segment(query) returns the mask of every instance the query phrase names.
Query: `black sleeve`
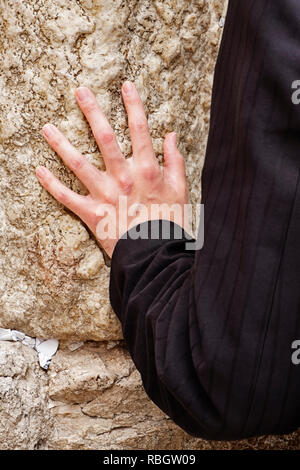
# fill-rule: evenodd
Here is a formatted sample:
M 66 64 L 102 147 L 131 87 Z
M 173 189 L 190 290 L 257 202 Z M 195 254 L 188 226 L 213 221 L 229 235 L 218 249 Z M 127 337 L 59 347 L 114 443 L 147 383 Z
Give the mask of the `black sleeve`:
M 110 287 L 110 297 L 113 308 L 122 324 L 124 337 L 134 362 L 142 377 L 144 388 L 151 399 L 182 428 L 192 435 L 212 439 L 235 439 L 263 434 L 291 432 L 300 425 L 300 367 L 292 361 L 292 343 L 300 338 L 300 196 L 299 181 L 300 119 L 299 108 L 292 100 L 292 84 L 298 77 L 300 58 L 300 5 L 298 0 L 230 0 L 221 47 L 215 73 L 211 117 L 211 125 L 202 180 L 202 200 L 205 210 L 205 237 L 203 250 L 187 251 L 185 234 L 179 239 L 120 239 L 113 254 Z
M 186 249 L 186 243 L 190 243 L 190 237 L 184 233 L 181 239 L 163 240 L 161 236 L 155 240 L 151 239 L 151 230 L 149 221 L 142 225 L 148 225 L 149 239 L 132 240 L 129 232 L 126 239 L 120 239 L 113 253 L 110 288 L 110 297 L 112 306 L 122 323 L 123 334 L 134 362 L 142 377 L 144 388 L 152 400 L 178 424 L 188 432 L 197 434 L 201 425 L 193 415 L 193 409 L 201 395 L 205 405 L 207 399 L 203 390 L 199 385 L 194 369 L 190 350 L 189 331 L 189 311 L 192 307 L 193 298 L 192 294 L 193 276 L 194 252 Z M 159 233 L 163 232 L 162 225 L 170 223 L 166 221 L 154 221 L 153 224 L 160 224 Z M 131 230 L 139 230 L 140 226 Z M 175 228 L 172 222 L 170 228 Z

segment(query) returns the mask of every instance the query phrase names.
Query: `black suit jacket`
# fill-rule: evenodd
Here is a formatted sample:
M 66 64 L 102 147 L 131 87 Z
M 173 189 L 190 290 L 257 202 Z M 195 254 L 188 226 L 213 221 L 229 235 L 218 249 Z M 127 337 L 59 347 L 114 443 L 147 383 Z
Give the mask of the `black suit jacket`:
M 283 433 L 295 430 L 300 424 L 300 366 L 292 363 L 292 343 L 300 337 L 300 199 L 299 176 L 300 146 L 300 107 L 292 103 L 293 82 L 300 79 L 300 0 L 231 0 L 215 72 L 211 116 L 211 124 L 202 181 L 202 202 L 205 207 L 205 242 L 202 250 L 194 252 L 185 250 L 185 238 L 166 240 L 119 240 L 113 255 L 110 288 L 111 303 L 122 324 L 124 337 L 149 397 L 182 428 L 192 435 L 212 439 L 234 439 L 270 433 Z

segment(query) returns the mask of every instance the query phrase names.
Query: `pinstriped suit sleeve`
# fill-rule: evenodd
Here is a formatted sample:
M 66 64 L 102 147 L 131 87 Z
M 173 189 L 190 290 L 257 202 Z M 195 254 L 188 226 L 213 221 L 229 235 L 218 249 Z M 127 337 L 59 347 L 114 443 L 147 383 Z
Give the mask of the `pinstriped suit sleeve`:
M 202 250 L 194 252 L 185 250 L 186 234 L 180 239 L 136 240 L 120 239 L 113 254 L 110 287 L 110 297 L 113 308 L 121 322 L 128 349 L 141 375 L 145 390 L 153 401 L 181 427 L 191 435 L 211 439 L 235 439 L 272 433 L 279 434 L 295 430 L 300 425 L 300 367 L 291 362 L 293 340 L 300 339 L 300 188 L 299 184 L 300 138 L 300 108 L 292 103 L 292 83 L 300 77 L 300 5 L 298 0 L 230 0 L 214 81 L 210 130 L 202 181 L 202 202 L 205 207 L 205 242 Z

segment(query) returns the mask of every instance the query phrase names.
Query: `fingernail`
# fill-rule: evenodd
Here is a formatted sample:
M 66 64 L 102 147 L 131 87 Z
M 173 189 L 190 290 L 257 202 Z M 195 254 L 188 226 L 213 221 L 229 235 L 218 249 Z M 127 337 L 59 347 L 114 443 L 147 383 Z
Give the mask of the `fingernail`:
M 173 144 L 176 145 L 177 145 L 177 133 L 175 132 L 173 132 L 172 135 Z
M 43 127 L 43 131 L 46 136 L 49 137 L 53 136 L 55 132 L 55 127 L 53 125 L 49 124 L 48 124 Z
M 42 177 L 46 174 L 46 169 L 44 167 L 40 166 L 36 168 L 36 172 L 37 176 Z
M 128 81 L 126 81 L 125 83 L 124 81 L 123 88 L 124 92 L 129 94 L 130 93 L 131 93 L 134 87 L 132 82 Z
M 80 101 L 84 102 L 85 101 L 89 98 L 89 90 L 87 88 L 83 87 L 76 89 L 76 95 Z

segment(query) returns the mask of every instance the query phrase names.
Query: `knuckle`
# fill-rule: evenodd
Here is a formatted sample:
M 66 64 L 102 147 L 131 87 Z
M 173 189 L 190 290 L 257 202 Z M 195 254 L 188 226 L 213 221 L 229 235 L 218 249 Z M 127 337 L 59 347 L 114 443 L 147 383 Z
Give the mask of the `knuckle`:
M 77 171 L 82 169 L 84 165 L 84 158 L 80 157 L 73 157 L 71 161 L 71 165 L 72 169 L 77 170 Z
M 50 179 L 47 178 L 43 179 L 42 184 L 45 190 L 48 190 L 46 191 L 50 192 L 50 187 L 49 180 Z
M 126 95 L 126 100 L 127 104 L 132 105 L 137 105 L 139 103 L 139 99 L 138 98 L 135 94 L 130 94 L 132 95 Z
M 127 194 L 131 193 L 131 192 L 133 188 L 133 181 L 131 177 L 127 175 L 120 175 L 118 179 L 118 182 L 120 187 L 123 192 Z
M 148 124 L 146 119 L 137 119 L 139 120 L 135 120 L 132 124 L 132 126 L 136 132 L 143 134 L 147 133 L 148 131 Z
M 148 180 L 151 180 L 155 179 L 158 175 L 158 169 L 153 163 L 145 162 L 141 165 L 141 172 L 144 178 Z
M 112 143 L 114 139 L 114 135 L 112 131 L 108 130 L 109 131 L 104 131 L 99 133 L 99 138 L 100 142 L 104 144 L 105 145 Z
M 59 201 L 65 205 L 68 205 L 70 203 L 70 199 L 65 190 L 61 189 L 59 189 L 58 191 L 57 189 L 56 197 L 58 200 Z
M 49 191 L 53 188 L 53 178 L 52 174 L 48 174 L 44 177 L 43 181 L 43 185 L 46 190 Z
M 96 99 L 90 98 L 83 103 L 83 107 L 85 111 L 85 112 L 90 113 L 92 112 L 96 109 L 97 105 L 97 104 L 95 100 Z
M 52 145 L 56 148 L 60 147 L 62 142 L 62 138 L 58 133 L 54 133 L 56 134 L 52 137 L 51 141 Z
M 144 155 L 150 155 L 149 147 L 148 143 L 146 143 L 145 141 L 140 143 L 136 152 L 137 154 Z M 152 159 L 152 154 L 151 157 Z

